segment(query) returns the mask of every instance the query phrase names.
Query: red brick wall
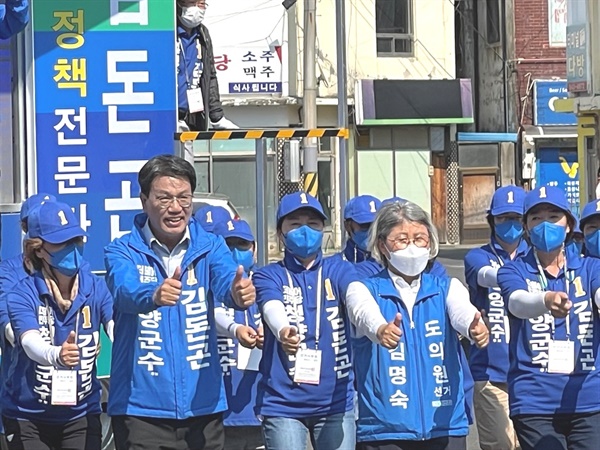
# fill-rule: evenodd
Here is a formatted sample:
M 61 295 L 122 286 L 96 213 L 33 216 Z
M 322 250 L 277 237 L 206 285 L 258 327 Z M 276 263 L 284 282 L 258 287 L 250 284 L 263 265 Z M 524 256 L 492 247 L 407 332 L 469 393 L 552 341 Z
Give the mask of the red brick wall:
M 515 60 L 524 59 L 529 61 L 520 63 L 512 62 L 513 75 L 512 80 L 514 92 L 518 92 L 518 97 L 512 101 L 520 102 L 517 110 L 522 112 L 523 104 L 522 98 L 527 95 L 528 81 L 536 79 L 550 79 L 554 77 L 566 78 L 566 71 L 565 48 L 550 47 L 549 43 L 548 8 L 548 0 L 514 0 L 515 44 Z M 522 124 L 532 124 L 532 110 L 533 92 L 528 92 L 528 99 Z

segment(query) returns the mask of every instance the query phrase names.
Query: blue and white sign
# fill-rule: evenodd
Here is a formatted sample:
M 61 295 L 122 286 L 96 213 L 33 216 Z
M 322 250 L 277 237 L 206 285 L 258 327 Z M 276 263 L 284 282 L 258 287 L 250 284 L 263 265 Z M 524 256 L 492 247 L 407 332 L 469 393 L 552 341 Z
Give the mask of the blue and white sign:
M 577 119 L 574 113 L 559 112 L 555 110 L 554 103 L 557 99 L 568 98 L 567 81 L 563 80 L 536 80 L 534 91 L 534 125 L 541 126 L 556 126 L 560 125 L 564 126 L 577 124 Z
M 37 183 L 37 191 L 50 193 L 73 208 L 83 228 L 89 235 L 84 255 L 94 270 L 104 270 L 103 249 L 111 240 L 130 231 L 134 215 L 141 211 L 137 173 L 145 161 L 157 154 L 174 152 L 173 135 L 176 123 L 175 70 L 169 70 L 167 61 L 175 62 L 174 2 L 165 0 L 110 0 L 87 2 L 74 2 L 70 0 L 36 0 L 34 6 L 35 115 Z

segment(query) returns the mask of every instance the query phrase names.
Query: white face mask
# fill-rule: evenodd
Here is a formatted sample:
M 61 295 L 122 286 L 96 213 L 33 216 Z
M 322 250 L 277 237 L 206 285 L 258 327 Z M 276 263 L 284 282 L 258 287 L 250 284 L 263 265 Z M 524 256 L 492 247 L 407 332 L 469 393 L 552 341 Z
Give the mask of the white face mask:
M 430 253 L 428 248 L 422 248 L 418 247 L 413 244 L 409 244 L 406 249 L 390 252 L 389 262 L 398 272 L 404 275 L 412 277 L 421 274 L 425 268 L 430 258 Z
M 194 28 L 200 25 L 203 21 L 206 10 L 201 8 L 197 6 L 192 6 L 190 7 L 182 7 L 182 12 L 180 18 L 181 23 L 185 26 L 190 28 Z

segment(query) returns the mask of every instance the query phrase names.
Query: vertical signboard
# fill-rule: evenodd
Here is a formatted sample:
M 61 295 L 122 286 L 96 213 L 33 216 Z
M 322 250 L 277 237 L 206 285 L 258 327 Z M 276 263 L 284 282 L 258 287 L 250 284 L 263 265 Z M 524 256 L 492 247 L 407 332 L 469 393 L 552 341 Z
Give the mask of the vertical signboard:
M 38 192 L 49 192 L 72 207 L 89 236 L 84 254 L 94 270 L 103 270 L 103 248 L 113 239 L 129 231 L 135 214 L 141 210 L 136 173 L 147 159 L 159 153 L 172 153 L 176 117 L 174 0 L 37 0 L 32 3 L 33 13 L 36 155 Z
M 567 80 L 569 92 L 588 92 L 591 80 L 590 79 L 588 49 L 588 36 L 586 24 L 567 25 L 567 45 L 566 49 L 567 67 Z
M 549 38 L 549 45 L 552 47 L 565 47 L 566 43 L 567 12 L 567 0 L 548 0 Z

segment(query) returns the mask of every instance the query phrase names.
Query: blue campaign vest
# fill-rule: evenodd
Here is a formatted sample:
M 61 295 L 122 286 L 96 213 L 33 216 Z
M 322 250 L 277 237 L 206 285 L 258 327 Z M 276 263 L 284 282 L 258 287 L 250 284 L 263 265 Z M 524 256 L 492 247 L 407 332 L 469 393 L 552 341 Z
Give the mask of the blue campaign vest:
M 412 324 L 408 313 L 387 271 L 382 271 L 379 275 L 363 281 L 377 302 L 386 321 L 392 321 L 399 311 L 402 315 L 401 327 L 403 334 L 399 346 L 394 350 L 389 350 L 363 337 L 353 340 L 353 344 L 359 404 L 357 427 L 357 441 L 402 440 L 425 440 L 446 436 L 464 436 L 468 434 L 468 425 L 465 409 L 463 374 L 460 362 L 459 340 L 446 313 L 446 298 L 449 286 L 449 279 L 426 274 L 421 275 L 421 285 L 413 311 Z
M 600 261 L 590 258 L 582 258 L 572 254 L 567 260 L 567 268 L 570 279 L 569 297 L 573 304 L 568 317 L 571 334 L 575 347 L 575 371 L 569 375 L 547 373 L 548 343 L 552 338 L 552 321 L 555 326 L 555 339 L 566 340 L 567 319 L 553 319 L 550 313 L 528 320 L 518 319 L 509 313 L 511 332 L 509 348 L 510 354 L 510 366 L 508 376 L 510 416 L 525 414 L 544 414 L 583 413 L 600 411 L 600 366 L 596 361 L 600 347 L 600 320 L 597 308 L 593 304 L 593 295 L 600 286 Z M 525 290 L 531 292 L 541 292 L 542 288 L 534 255 L 531 249 L 526 256 L 502 267 L 497 275 L 504 299 L 508 299 L 515 290 Z M 561 270 L 557 278 L 546 274 L 549 291 L 566 291 L 565 273 Z
M 305 269 L 287 251 L 284 261 L 271 264 L 260 269 L 252 276 L 257 292 L 257 302 L 260 308 L 269 300 L 279 300 L 284 303 L 291 325 L 296 326 L 305 337 L 302 345 L 315 349 L 317 274 L 322 267 L 320 336 L 318 349 L 322 350 L 321 380 L 318 385 L 293 382 L 294 363 L 295 357 L 287 355 L 269 328 L 265 326 L 265 340 L 260 369 L 262 375 L 257 402 L 257 413 L 264 416 L 299 418 L 331 415 L 353 410 L 354 398 L 352 361 L 349 324 L 344 305 L 347 286 L 357 278 L 351 264 L 336 257 L 324 258 L 320 253 L 311 269 Z M 294 285 L 289 287 L 288 272 Z
M 190 245 L 181 264 L 182 296 L 175 307 L 156 307 L 151 297 L 167 275 L 161 262 L 145 241 L 141 230 L 148 218 L 144 213 L 135 217 L 134 228 L 131 233 L 113 241 L 106 249 L 107 283 L 115 298 L 115 338 L 112 354 L 111 391 L 108 408 L 109 415 L 134 415 L 157 418 L 180 419 L 210 414 L 226 410 L 227 404 L 219 359 L 213 300 L 234 307 L 231 295 L 231 286 L 237 267 L 223 238 L 206 233 L 196 221 L 189 221 Z
M 101 327 L 112 319 L 113 309 L 112 298 L 103 279 L 91 274 L 87 264 L 79 270 L 79 291 L 71 307 L 66 313 L 62 313 L 49 292 L 43 277 L 40 272 L 24 279 L 7 295 L 9 315 L 15 334 L 15 338 L 18 343 L 22 334 L 30 330 L 39 330 L 43 338 L 54 345 L 61 345 L 67 338 L 71 331 L 77 331 L 77 343 L 80 348 L 80 364 L 74 368 L 78 370 L 78 404 L 70 407 L 51 405 L 52 367 L 40 365 L 29 358 L 19 343 L 14 347 L 2 398 L 2 413 L 9 418 L 63 424 L 83 417 L 88 414 L 98 414 L 102 411 L 100 407 L 101 387 L 96 377 L 96 359 Z
M 255 411 L 257 391 L 257 387 L 260 376 L 259 371 L 241 370 L 237 369 L 238 353 L 238 340 L 219 336 L 218 342 L 220 362 L 223 374 L 228 405 L 228 409 L 224 415 L 224 426 L 260 426 L 260 422 L 257 417 Z M 235 323 L 251 326 L 256 330 L 260 323 L 260 314 L 257 306 L 253 305 L 245 311 L 236 311 L 232 308 L 227 308 L 227 314 L 232 316 Z
M 492 237 L 492 243 L 470 251 L 465 257 L 465 276 L 469 291 L 471 301 L 479 311 L 485 310 L 489 321 L 490 331 L 489 345 L 481 349 L 475 345 L 471 345 L 469 364 L 475 381 L 489 381 L 497 383 L 506 383 L 509 364 L 509 357 L 508 344 L 510 333 L 509 321 L 504 300 L 499 288 L 485 288 L 478 285 L 477 278 L 479 270 L 485 266 L 500 267 L 499 257 L 504 265 L 511 261 L 510 257 Z M 522 256 L 528 251 L 528 245 L 523 239 L 517 249 L 516 259 Z
M 183 28 L 178 25 L 177 30 L 178 35 L 176 52 L 177 58 L 177 76 L 178 98 L 178 108 L 188 110 L 187 92 L 188 88 L 199 88 L 199 79 L 203 69 L 203 63 L 199 55 L 200 49 L 199 37 L 197 29 L 193 30 L 190 37 Z

